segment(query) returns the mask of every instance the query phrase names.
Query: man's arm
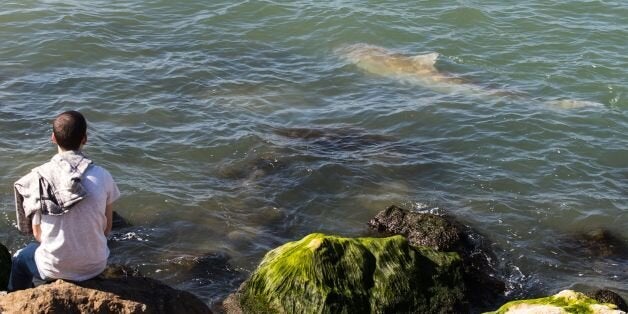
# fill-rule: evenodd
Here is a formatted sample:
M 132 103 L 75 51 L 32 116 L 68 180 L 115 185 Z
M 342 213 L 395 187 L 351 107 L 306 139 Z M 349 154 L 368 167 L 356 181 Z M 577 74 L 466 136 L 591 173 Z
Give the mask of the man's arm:
M 41 242 L 41 225 L 39 224 L 32 224 L 33 235 L 38 242 Z
M 113 209 L 113 208 L 112 204 L 110 204 L 106 206 L 106 221 L 107 219 L 106 225 L 104 231 L 105 236 L 108 236 L 112 229 Z

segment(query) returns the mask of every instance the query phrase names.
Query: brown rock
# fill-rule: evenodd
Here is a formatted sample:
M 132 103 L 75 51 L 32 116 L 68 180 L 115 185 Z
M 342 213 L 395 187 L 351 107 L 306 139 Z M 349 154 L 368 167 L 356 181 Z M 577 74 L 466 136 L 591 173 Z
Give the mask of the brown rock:
M 222 311 L 223 311 L 228 314 L 243 314 L 244 312 L 239 302 L 235 293 L 231 293 L 223 302 L 222 305 Z
M 100 277 L 83 282 L 75 283 L 60 280 L 34 288 L 15 292 L 0 296 L 0 313 L 6 313 L 211 313 L 206 304 L 190 293 L 174 289 L 156 280 L 144 277 L 121 276 L 107 279 Z

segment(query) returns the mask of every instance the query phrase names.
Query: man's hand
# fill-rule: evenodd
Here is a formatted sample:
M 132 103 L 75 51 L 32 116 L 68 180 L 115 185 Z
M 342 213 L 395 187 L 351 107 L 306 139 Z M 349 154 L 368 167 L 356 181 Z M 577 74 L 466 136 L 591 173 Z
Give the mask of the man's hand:
M 41 242 L 41 225 L 39 224 L 32 224 L 33 235 L 38 242 Z

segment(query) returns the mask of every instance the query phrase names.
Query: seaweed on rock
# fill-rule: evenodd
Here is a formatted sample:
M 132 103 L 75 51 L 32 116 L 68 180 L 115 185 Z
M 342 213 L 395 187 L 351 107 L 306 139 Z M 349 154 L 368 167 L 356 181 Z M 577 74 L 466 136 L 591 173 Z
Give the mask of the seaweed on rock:
M 504 302 L 506 289 L 505 283 L 500 276 L 495 262 L 497 258 L 486 243 L 484 237 L 475 231 L 459 222 L 449 215 L 440 215 L 410 211 L 393 205 L 379 213 L 367 223 L 371 229 L 387 235 L 397 234 L 407 237 L 411 246 L 426 246 L 438 251 L 458 252 L 462 261 L 463 279 L 468 290 L 467 298 L 472 311 L 476 312 L 490 309 Z
M 496 311 L 487 314 L 527 313 L 567 313 L 590 314 L 600 313 L 613 314 L 626 313 L 617 309 L 616 305 L 608 303 L 601 303 L 589 297 L 582 293 L 569 290 L 564 290 L 555 295 L 536 299 L 511 301 L 505 304 Z
M 369 313 L 396 312 L 441 313 L 466 312 L 467 308 L 464 299 L 464 286 L 462 279 L 460 258 L 457 253 L 438 252 L 429 248 L 411 246 L 403 236 L 396 236 L 385 238 L 344 238 L 319 234 L 311 234 L 299 241 L 290 242 L 267 253 L 255 272 L 242 286 L 236 296 L 242 311 L 249 312 L 310 313 Z

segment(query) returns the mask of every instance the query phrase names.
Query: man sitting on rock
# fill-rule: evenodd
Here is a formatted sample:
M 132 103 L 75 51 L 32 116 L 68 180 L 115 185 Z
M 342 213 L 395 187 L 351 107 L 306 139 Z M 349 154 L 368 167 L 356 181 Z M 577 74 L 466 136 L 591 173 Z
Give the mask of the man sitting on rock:
M 83 281 L 97 276 L 105 269 L 109 253 L 106 236 L 112 229 L 112 204 L 120 195 L 118 188 L 109 172 L 101 167 L 93 164 L 80 150 L 87 141 L 87 123 L 82 114 L 76 111 L 67 111 L 57 116 L 53 123 L 52 142 L 57 145 L 58 153 L 48 162 L 34 169 L 15 183 L 15 189 L 18 229 L 24 234 L 32 234 L 39 243 L 33 242 L 14 254 L 8 290 L 14 291 L 33 287 L 33 278 L 42 280 L 63 279 L 73 281 Z

